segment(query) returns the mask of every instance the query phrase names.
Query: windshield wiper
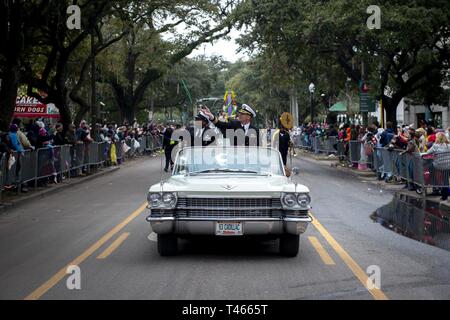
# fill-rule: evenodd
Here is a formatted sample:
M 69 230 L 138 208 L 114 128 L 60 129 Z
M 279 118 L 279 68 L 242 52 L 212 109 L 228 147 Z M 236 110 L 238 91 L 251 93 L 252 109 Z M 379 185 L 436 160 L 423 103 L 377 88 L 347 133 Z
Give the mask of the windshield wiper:
M 189 175 L 194 175 L 212 173 L 244 173 L 259 174 L 259 172 L 255 171 L 248 170 L 244 170 L 238 169 L 239 170 L 229 169 L 208 169 L 210 170 L 206 170 L 194 172 L 189 173 Z

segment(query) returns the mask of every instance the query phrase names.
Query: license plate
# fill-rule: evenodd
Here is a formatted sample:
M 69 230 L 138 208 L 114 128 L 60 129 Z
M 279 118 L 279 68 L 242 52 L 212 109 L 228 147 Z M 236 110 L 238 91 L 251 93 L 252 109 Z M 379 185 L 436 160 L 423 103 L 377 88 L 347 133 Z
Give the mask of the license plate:
M 242 222 L 217 222 L 216 225 L 216 235 L 219 236 L 242 236 L 243 234 L 243 226 Z

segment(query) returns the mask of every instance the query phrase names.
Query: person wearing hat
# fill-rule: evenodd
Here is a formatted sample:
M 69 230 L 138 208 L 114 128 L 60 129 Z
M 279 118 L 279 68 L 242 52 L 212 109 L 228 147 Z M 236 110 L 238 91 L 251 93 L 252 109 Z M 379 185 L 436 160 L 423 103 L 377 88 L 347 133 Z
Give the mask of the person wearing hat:
M 221 130 L 222 134 L 226 137 L 226 131 L 229 130 L 242 131 L 245 135 L 245 146 L 249 146 L 256 142 L 256 146 L 260 146 L 259 135 L 259 130 L 251 124 L 252 120 L 256 117 L 256 113 L 251 107 L 244 103 L 241 108 L 238 110 L 237 115 L 238 120 L 229 120 L 229 122 L 224 122 L 215 117 L 207 107 L 201 110 L 216 127 Z M 236 136 L 235 139 L 234 144 L 235 146 L 238 144 Z
M 279 150 L 281 154 L 284 166 L 286 167 L 287 165 L 287 161 L 289 150 L 291 146 L 291 139 L 290 134 L 288 129 L 286 129 L 280 121 L 279 129 L 275 131 L 275 132 L 272 138 L 272 148 Z
M 18 131 L 19 129 L 17 125 L 15 124 L 11 124 L 10 127 L 9 132 L 9 136 L 10 144 L 12 148 L 12 150 L 17 152 L 19 153 L 23 153 L 25 150 L 22 145 L 18 136 Z
M 172 153 L 174 146 L 171 142 L 172 140 L 173 130 L 168 123 L 166 126 L 159 125 L 158 128 L 159 134 L 162 138 L 162 147 L 164 151 L 165 155 L 165 165 L 164 170 L 165 172 L 169 172 L 169 165 L 171 169 L 173 169 L 174 163 L 172 159 Z
M 207 135 L 207 131 L 211 129 L 210 126 L 210 121 L 207 115 L 201 110 L 195 118 L 195 126 L 187 128 L 188 132 L 190 133 L 191 139 L 191 146 L 200 145 L 200 140 L 203 147 L 208 146 L 215 141 L 215 137 L 211 137 Z

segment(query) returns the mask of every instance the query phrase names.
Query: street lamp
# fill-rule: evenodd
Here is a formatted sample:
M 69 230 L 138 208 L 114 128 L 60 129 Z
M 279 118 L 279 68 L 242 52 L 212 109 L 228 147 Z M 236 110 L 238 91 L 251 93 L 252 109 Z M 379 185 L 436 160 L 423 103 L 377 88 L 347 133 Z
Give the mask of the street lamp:
M 315 122 L 314 121 L 314 97 L 315 87 L 314 83 L 312 83 L 309 85 L 310 99 L 310 105 L 311 123 Z

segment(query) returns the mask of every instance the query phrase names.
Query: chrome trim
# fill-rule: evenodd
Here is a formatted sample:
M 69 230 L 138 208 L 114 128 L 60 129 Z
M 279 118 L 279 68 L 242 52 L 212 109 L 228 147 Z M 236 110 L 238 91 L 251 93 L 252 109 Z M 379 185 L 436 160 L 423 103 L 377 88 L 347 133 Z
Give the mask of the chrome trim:
M 257 217 L 253 218 L 247 217 L 248 218 L 242 217 L 236 217 L 232 218 L 226 217 L 196 217 L 188 218 L 184 217 L 182 218 L 178 218 L 175 220 L 180 221 L 258 221 L 262 222 L 269 221 L 282 221 L 282 218 L 273 218 Z
M 308 223 L 312 222 L 312 218 L 310 217 L 285 217 L 284 216 L 283 221 L 288 222 L 308 222 Z
M 219 211 L 224 211 L 231 210 L 231 209 L 235 211 L 242 211 L 253 210 L 251 211 L 258 210 L 283 210 L 283 208 L 281 207 L 193 207 L 183 206 L 179 206 L 175 208 L 177 209 L 186 210 L 198 210 Z
M 312 208 L 311 204 L 310 206 L 309 204 L 308 207 L 303 207 L 297 206 L 297 208 L 296 209 L 282 208 L 284 211 L 292 211 L 309 212 Z
M 147 217 L 146 221 L 153 222 L 179 221 L 260 221 L 262 222 L 267 221 L 271 221 L 302 222 L 312 222 L 312 219 L 309 217 L 293 217 L 271 218 L 257 218 L 259 217 L 251 218 L 245 218 L 243 217 L 233 218 L 223 217 L 225 218 L 217 217 L 207 217 L 191 218 L 159 217 Z
M 150 216 L 145 219 L 149 222 L 169 222 L 174 221 L 177 219 L 174 217 L 152 217 Z

